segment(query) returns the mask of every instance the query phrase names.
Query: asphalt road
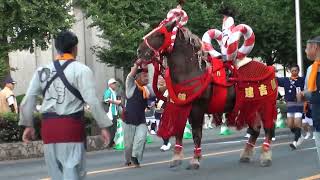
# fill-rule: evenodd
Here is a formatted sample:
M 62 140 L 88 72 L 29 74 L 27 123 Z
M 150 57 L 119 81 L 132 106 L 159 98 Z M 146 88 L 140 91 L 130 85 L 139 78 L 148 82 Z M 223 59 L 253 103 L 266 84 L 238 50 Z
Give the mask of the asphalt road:
M 204 157 L 201 162 L 201 166 L 199 170 L 185 170 L 193 153 L 193 146 L 189 140 L 185 147 L 185 159 L 180 167 L 174 168 L 169 168 L 169 161 L 173 152 L 160 152 L 157 144 L 147 147 L 142 164 L 142 168 L 129 168 L 122 166 L 123 162 L 123 152 L 111 151 L 107 151 L 91 152 L 87 154 L 87 164 L 88 174 L 87 179 L 92 180 L 103 180 L 107 179 L 118 180 L 192 180 L 213 180 L 217 179 L 230 180 L 294 180 L 304 178 L 308 178 L 305 180 L 320 179 L 320 176 L 313 176 L 320 174 L 314 142 L 310 140 L 305 141 L 301 147 L 295 151 L 291 151 L 288 144 L 291 142 L 291 137 L 287 135 L 283 135 L 277 136 L 277 140 L 273 144 L 273 163 L 271 167 L 259 167 L 260 147 L 256 149 L 255 157 L 251 163 L 245 164 L 239 163 L 239 154 L 246 141 L 243 137 L 238 135 L 230 138 L 213 141 L 206 140 L 203 144 L 202 149 Z M 45 179 L 48 177 L 45 165 L 43 159 L 33 159 L 31 160 L 25 160 L 0 162 L 0 180 L 26 180 Z M 260 140 L 258 144 L 261 144 L 262 140 Z

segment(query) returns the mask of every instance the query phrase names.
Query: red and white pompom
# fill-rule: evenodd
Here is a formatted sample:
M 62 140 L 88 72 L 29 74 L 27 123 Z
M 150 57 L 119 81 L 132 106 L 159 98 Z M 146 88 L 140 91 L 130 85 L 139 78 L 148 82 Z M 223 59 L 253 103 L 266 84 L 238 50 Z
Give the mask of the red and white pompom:
M 255 40 L 255 36 L 251 27 L 247 25 L 243 24 L 241 24 L 236 26 L 232 29 L 232 33 L 230 37 L 229 38 L 227 48 L 227 60 L 233 60 L 237 59 L 241 60 L 251 52 L 254 46 Z M 241 37 L 242 35 L 244 38 L 244 42 L 240 49 L 238 49 L 239 41 Z
M 167 15 L 167 19 L 166 19 L 160 24 L 165 24 L 169 22 L 176 22 L 176 24 L 172 31 L 171 42 L 170 46 L 168 48 L 169 53 L 173 48 L 176 37 L 177 31 L 178 33 L 178 29 L 183 27 L 188 21 L 188 17 L 187 13 L 183 10 L 182 9 L 180 5 L 178 5 L 178 7 L 169 11 Z
M 206 52 L 208 52 L 211 56 L 216 58 L 217 57 L 221 56 L 221 53 L 214 49 L 212 45 L 212 40 L 216 40 L 221 48 L 222 44 L 222 32 L 216 29 L 211 29 L 206 32 L 205 33 L 202 38 L 203 45 L 202 49 Z
M 203 50 L 208 52 L 213 57 L 224 56 L 226 56 L 226 60 L 233 60 L 237 59 L 241 60 L 251 52 L 254 46 L 255 40 L 255 36 L 251 27 L 247 25 L 242 24 L 235 26 L 234 23 L 234 18 L 225 16 L 223 20 L 222 32 L 215 29 L 211 29 L 204 34 L 202 38 L 203 44 Z M 215 50 L 212 45 L 212 40 L 215 39 L 218 43 L 220 45 L 221 53 Z M 243 45 L 239 48 L 239 41 L 242 36 L 244 37 L 244 41 Z

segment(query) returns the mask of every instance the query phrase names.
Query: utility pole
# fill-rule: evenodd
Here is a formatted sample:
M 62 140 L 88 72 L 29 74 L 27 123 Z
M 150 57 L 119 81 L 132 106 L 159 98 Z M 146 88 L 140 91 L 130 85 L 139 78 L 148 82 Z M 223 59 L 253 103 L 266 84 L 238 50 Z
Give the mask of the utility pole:
M 296 35 L 297 53 L 297 63 L 300 68 L 300 71 L 299 76 L 303 76 L 304 68 L 302 56 L 301 36 L 301 32 L 300 15 L 300 0 L 295 0 L 295 8 L 296 26 Z

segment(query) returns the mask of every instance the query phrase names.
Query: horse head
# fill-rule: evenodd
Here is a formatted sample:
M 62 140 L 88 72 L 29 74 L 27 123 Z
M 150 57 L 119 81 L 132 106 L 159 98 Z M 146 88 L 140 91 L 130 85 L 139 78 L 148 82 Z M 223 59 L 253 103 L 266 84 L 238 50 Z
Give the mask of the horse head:
M 149 62 L 155 58 L 162 55 L 168 51 L 168 47 L 170 46 L 171 40 L 172 31 L 176 24 L 175 20 L 174 22 L 169 22 L 160 26 L 153 30 L 145 36 L 144 35 L 143 40 L 140 44 L 137 50 L 137 57 L 143 61 L 145 62 L 149 61 Z

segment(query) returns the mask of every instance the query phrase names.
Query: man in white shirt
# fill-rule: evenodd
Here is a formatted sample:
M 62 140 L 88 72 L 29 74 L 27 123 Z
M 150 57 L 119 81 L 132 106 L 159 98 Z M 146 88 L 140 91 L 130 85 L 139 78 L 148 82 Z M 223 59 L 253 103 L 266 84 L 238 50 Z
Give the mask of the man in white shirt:
M 121 104 L 121 100 L 117 100 L 117 92 L 116 94 L 117 86 L 117 81 L 113 78 L 112 78 L 108 80 L 108 87 L 105 91 L 104 96 L 104 103 L 106 103 L 108 108 L 106 109 L 108 118 L 112 120 L 113 124 L 113 125 L 109 127 L 110 137 L 110 142 L 108 146 L 110 148 L 112 148 L 115 143 L 114 140 L 115 134 L 117 130 L 118 109 L 118 107 L 117 106 Z

